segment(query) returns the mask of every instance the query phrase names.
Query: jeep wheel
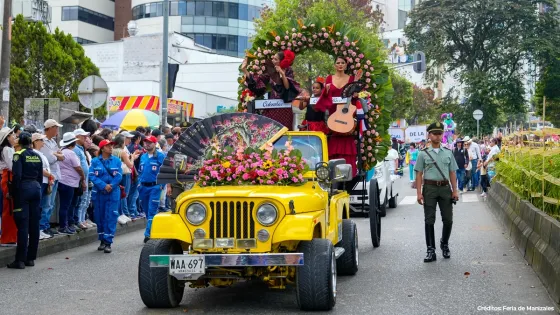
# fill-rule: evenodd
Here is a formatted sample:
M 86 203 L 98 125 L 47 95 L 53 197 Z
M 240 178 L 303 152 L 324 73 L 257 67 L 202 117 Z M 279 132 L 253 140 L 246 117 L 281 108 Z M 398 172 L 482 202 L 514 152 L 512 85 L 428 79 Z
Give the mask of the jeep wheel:
M 311 241 L 302 241 L 298 246 L 297 251 L 304 254 L 304 265 L 297 268 L 296 291 L 298 304 L 301 310 L 312 311 L 327 311 L 332 309 L 336 303 L 337 273 L 336 261 L 333 244 L 328 240 L 324 239 L 314 239 Z
M 149 240 L 143 247 L 140 257 L 138 273 L 138 281 L 141 298 L 145 305 L 150 308 L 168 308 L 177 307 L 183 298 L 184 288 L 184 284 L 175 278 L 169 275 L 168 268 L 150 268 L 150 264 L 149 255 L 157 255 L 182 254 L 181 246 L 174 240 L 155 240 Z
M 343 236 L 342 241 L 337 244 L 340 247 L 344 248 L 345 252 L 337 259 L 337 270 L 338 274 L 343 275 L 354 275 L 358 272 L 359 258 L 359 253 L 357 226 L 352 220 L 345 219 L 342 223 L 342 234 Z
M 393 189 L 391 184 L 391 193 L 392 197 L 389 200 L 389 204 L 388 202 L 389 208 L 397 208 L 397 202 L 398 194 L 393 194 Z
M 386 212 L 388 201 L 388 190 L 386 190 L 386 192 L 383 203 L 379 205 L 379 209 L 380 217 L 384 217 L 386 216 Z
M 381 232 L 381 218 L 378 209 L 378 193 L 377 186 L 377 184 L 370 185 L 369 215 L 370 230 L 373 247 L 376 248 L 380 246 Z

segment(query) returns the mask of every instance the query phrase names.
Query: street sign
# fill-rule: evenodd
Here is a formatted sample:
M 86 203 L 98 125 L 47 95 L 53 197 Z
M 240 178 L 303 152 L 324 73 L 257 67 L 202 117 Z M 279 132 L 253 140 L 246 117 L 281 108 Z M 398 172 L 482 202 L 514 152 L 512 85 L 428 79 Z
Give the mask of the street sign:
M 480 121 L 483 117 L 483 112 L 480 110 L 475 110 L 473 113 L 473 118 L 478 121 L 479 119 Z
M 90 109 L 94 109 L 99 107 L 103 105 L 107 100 L 108 96 L 108 87 L 106 82 L 102 78 L 98 76 L 92 75 L 84 79 L 80 84 L 78 88 L 78 97 L 81 104 L 85 107 Z

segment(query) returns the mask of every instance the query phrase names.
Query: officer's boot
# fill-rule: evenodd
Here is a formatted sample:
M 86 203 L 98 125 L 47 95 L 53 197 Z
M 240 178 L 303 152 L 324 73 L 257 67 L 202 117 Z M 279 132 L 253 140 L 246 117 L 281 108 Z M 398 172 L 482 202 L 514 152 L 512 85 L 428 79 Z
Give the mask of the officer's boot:
M 102 251 L 105 250 L 105 249 L 107 245 L 104 241 L 101 241 L 99 248 L 98 246 L 98 251 Z
M 441 247 L 443 257 L 447 259 L 450 258 L 450 252 L 448 244 L 452 228 L 452 224 L 444 224 L 443 227 L 442 233 L 442 237 L 440 241 L 440 249 Z
M 425 258 L 424 257 L 424 262 L 430 262 L 435 261 L 437 260 L 435 250 L 435 242 L 434 229 L 434 225 L 425 224 L 425 234 L 427 249 L 427 254 Z
M 17 261 L 15 261 L 9 264 L 7 264 L 7 268 L 16 269 L 25 269 L 25 265 L 24 262 L 15 260 Z

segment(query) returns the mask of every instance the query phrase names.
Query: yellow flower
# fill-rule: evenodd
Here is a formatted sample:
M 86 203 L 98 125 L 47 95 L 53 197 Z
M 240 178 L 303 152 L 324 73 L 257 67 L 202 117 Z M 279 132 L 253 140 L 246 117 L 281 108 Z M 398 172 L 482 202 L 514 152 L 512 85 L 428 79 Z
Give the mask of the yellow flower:
M 228 168 L 231 166 L 231 163 L 228 161 L 225 162 L 221 164 L 223 166 L 221 167 Z
M 268 169 L 272 167 L 273 165 L 272 161 L 268 160 L 263 163 L 263 167 L 264 169 Z

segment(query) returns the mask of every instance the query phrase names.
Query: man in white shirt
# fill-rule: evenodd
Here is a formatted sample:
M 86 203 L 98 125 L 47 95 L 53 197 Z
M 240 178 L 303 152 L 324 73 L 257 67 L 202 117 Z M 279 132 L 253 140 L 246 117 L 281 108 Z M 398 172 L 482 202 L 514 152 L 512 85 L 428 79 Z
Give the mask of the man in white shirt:
M 57 122 L 53 119 L 48 119 L 44 124 L 44 133 L 46 137 L 44 140 L 44 146 L 39 150 L 47 159 L 51 168 L 51 172 L 54 177 L 54 183 L 51 194 L 43 197 L 42 200 L 42 211 L 40 225 L 41 231 L 51 235 L 59 234 L 57 230 L 53 228 L 50 228 L 50 219 L 55 203 L 58 186 L 58 182 L 61 176 L 60 170 L 58 161 L 64 161 L 64 157 L 59 148 L 56 139 L 59 129 L 62 125 Z
M 492 178 L 495 174 L 494 167 L 495 169 L 495 161 L 496 161 L 499 154 L 501 152 L 499 147 L 497 144 L 497 139 L 492 139 L 490 143 L 490 148 L 491 148 L 489 153 L 484 164 L 485 167 L 488 167 L 488 178 L 490 183 L 492 179 Z
M 468 191 L 474 191 L 478 187 L 480 179 L 480 170 L 476 171 L 479 163 L 482 163 L 482 157 L 480 147 L 476 142 L 474 137 L 472 140 L 469 136 L 465 137 L 465 142 L 468 142 L 470 145 L 469 150 L 469 154 L 471 158 L 472 169 L 471 182 L 472 187 Z

